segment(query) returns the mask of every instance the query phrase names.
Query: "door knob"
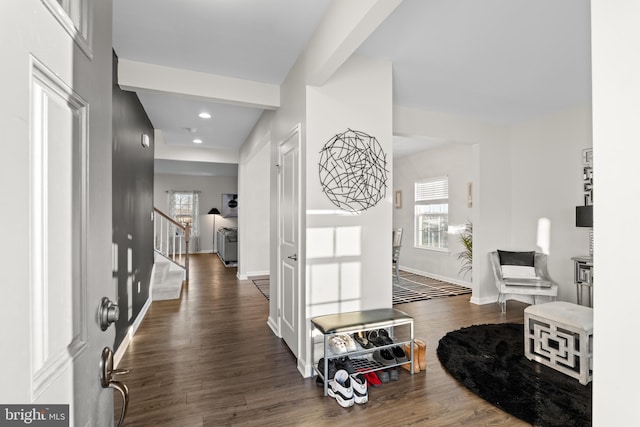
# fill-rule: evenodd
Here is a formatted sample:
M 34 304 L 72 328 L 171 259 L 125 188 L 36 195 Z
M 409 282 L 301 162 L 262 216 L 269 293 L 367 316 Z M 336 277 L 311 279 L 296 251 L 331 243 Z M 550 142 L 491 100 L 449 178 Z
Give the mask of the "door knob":
M 119 309 L 118 305 L 113 302 L 106 297 L 103 297 L 99 308 L 99 320 L 102 331 L 104 331 L 108 328 L 110 324 L 116 322 L 119 317 Z
M 112 379 L 116 375 L 125 374 L 130 371 L 126 369 L 113 369 L 113 352 L 109 347 L 105 347 L 102 352 L 100 363 L 100 377 L 102 388 L 112 388 L 119 391 L 122 397 L 123 401 L 122 411 L 118 423 L 118 427 L 122 425 L 129 403 L 129 391 L 127 386 L 122 382 Z
M 290 259 L 291 259 L 295 261 L 297 261 L 297 254 L 293 254 L 293 255 L 286 257 Z

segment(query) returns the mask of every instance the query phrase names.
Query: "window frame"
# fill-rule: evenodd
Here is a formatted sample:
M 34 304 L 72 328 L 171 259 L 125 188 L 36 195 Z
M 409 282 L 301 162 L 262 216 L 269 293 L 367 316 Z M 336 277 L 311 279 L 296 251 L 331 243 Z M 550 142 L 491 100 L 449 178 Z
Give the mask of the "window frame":
M 449 204 L 448 175 L 420 179 L 414 182 L 414 248 L 443 252 L 449 252 L 449 240 L 448 236 L 449 220 Z M 425 231 L 422 225 L 424 221 L 423 217 L 430 215 L 438 222 L 439 231 L 433 232 L 437 234 L 437 244 L 430 244 L 424 241 L 424 235 Z M 425 207 L 431 208 L 432 212 L 425 211 Z M 426 239 L 432 242 L 435 239 Z M 441 223 L 444 216 L 444 224 Z

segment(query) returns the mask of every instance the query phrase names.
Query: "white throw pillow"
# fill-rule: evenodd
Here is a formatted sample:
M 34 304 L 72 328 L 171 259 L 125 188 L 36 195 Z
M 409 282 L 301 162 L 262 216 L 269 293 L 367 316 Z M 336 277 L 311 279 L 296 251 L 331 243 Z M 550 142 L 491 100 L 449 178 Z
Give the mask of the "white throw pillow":
M 530 278 L 532 279 L 537 278 L 534 267 L 528 266 L 506 265 L 501 266 L 503 278 L 512 278 L 525 279 Z

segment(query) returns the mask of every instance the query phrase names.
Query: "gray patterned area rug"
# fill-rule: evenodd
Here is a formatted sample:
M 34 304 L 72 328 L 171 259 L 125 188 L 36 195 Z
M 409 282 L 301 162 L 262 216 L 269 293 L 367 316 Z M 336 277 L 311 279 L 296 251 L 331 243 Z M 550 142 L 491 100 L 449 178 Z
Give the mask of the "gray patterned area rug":
M 264 277 L 260 278 L 256 278 L 252 279 L 252 281 L 257 288 L 266 298 L 268 301 L 270 298 L 270 290 L 269 286 L 270 282 L 268 277 L 264 278 Z
M 393 288 L 393 305 L 420 301 L 432 299 L 467 294 L 471 294 L 471 289 L 461 286 L 427 277 L 407 272 L 401 271 L 399 284 L 394 279 Z M 269 281 L 269 277 L 253 278 L 252 281 L 259 291 L 269 300 L 270 296 Z
M 466 294 L 471 294 L 471 289 L 466 287 L 411 273 L 401 270 L 399 283 L 396 281 L 394 275 L 393 290 L 393 305 L 420 301 Z

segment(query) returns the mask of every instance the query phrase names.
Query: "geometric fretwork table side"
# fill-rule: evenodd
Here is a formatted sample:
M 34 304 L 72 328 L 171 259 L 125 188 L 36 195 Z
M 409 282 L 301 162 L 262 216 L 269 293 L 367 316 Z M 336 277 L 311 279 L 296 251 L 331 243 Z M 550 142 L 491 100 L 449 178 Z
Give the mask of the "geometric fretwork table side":
M 592 380 L 593 360 L 593 308 L 560 301 L 528 306 L 524 312 L 524 352 L 527 359 L 536 361 L 577 379 L 584 386 Z

